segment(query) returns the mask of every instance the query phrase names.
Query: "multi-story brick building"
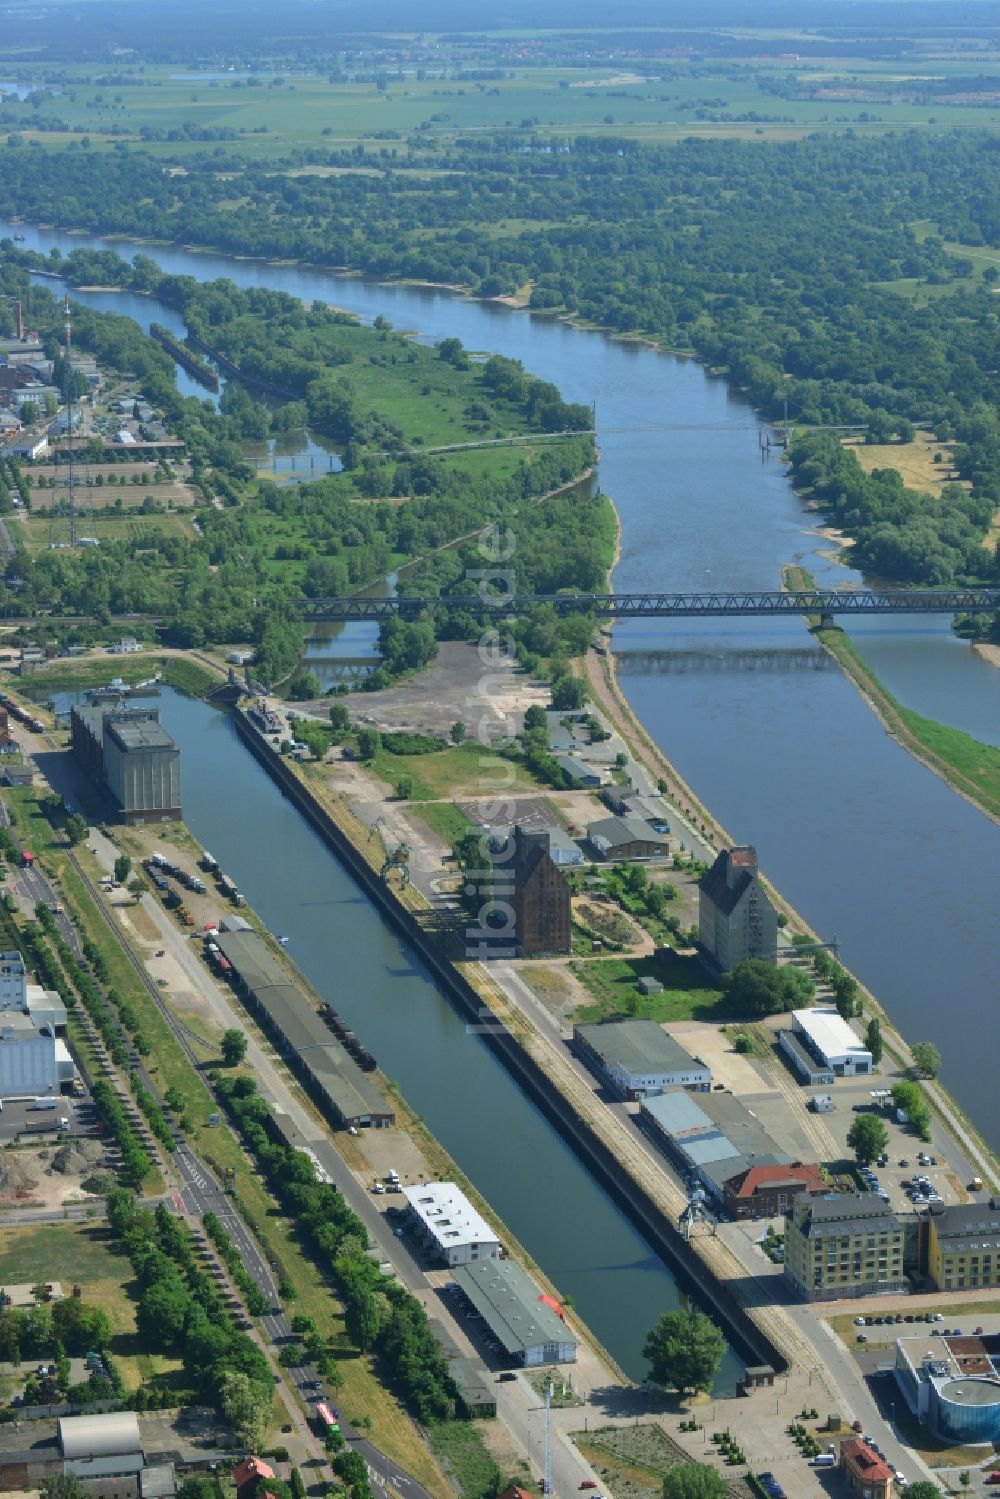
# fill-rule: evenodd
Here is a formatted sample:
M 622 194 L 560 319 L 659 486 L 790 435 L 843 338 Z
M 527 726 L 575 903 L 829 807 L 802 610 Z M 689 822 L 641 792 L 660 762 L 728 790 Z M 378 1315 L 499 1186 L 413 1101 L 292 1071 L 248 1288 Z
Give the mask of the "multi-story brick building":
M 498 895 L 508 900 L 513 912 L 514 925 L 512 934 L 517 955 L 527 957 L 545 954 L 567 954 L 570 950 L 570 889 L 563 874 L 549 853 L 549 833 L 542 829 L 528 829 L 516 824 L 508 842 L 496 856 L 494 866 Z

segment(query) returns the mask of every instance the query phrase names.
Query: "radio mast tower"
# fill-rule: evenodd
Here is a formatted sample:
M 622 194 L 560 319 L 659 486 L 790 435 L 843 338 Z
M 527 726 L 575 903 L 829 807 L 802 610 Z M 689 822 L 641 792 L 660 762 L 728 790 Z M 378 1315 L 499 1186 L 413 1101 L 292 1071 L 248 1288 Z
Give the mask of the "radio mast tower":
M 545 1414 L 545 1469 L 543 1487 L 543 1493 L 551 1499 L 553 1492 L 553 1467 L 551 1406 L 553 1386 L 550 1378 L 546 1391 Z

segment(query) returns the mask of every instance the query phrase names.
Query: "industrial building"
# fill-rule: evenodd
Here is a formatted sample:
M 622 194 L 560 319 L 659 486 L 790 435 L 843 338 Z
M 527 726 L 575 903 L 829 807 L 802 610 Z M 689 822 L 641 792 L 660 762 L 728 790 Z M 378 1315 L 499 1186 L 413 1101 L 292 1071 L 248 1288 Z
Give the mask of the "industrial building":
M 734 1175 L 724 1182 L 724 1196 L 728 1216 L 734 1220 L 761 1219 L 788 1215 L 796 1198 L 803 1194 L 810 1195 L 826 1193 L 829 1189 L 819 1164 L 793 1163 L 789 1165 L 757 1165 Z
M 699 926 L 701 947 L 713 964 L 722 972 L 727 972 L 743 961 L 752 958 L 777 963 L 777 915 L 760 882 L 756 850 L 749 845 L 721 851 L 699 883 Z
M 959 1206 L 932 1206 L 926 1222 L 927 1242 L 927 1268 L 929 1276 L 939 1290 L 958 1290 L 1000 1287 L 1000 1198 L 993 1197 L 986 1203 L 970 1203 Z
M 900 1293 L 908 1288 L 903 1269 L 904 1229 L 889 1205 L 873 1193 L 846 1193 L 796 1198 L 786 1222 L 784 1275 L 800 1296 L 809 1301 L 847 1299 L 864 1295 Z
M 448 1371 L 458 1391 L 459 1399 L 467 1417 L 485 1419 L 495 1417 L 497 1413 L 495 1384 L 493 1374 L 476 1360 L 462 1353 L 446 1326 L 440 1319 L 429 1318 L 429 1327 L 440 1347 L 448 1366 Z
M 321 1107 L 337 1124 L 357 1128 L 384 1128 L 394 1124 L 394 1113 L 375 1085 L 326 1026 L 302 992 L 255 931 L 219 932 L 216 942 L 232 969 L 235 985 L 264 1030 L 276 1041 L 285 1060 L 303 1081 Z
M 640 1123 L 678 1169 L 704 1189 L 715 1212 L 725 1212 L 727 1181 L 754 1165 L 788 1165 L 793 1163 L 741 1101 L 729 1094 L 711 1092 L 695 1096 L 681 1088 L 670 1088 L 661 1094 L 646 1098 L 641 1102 Z
M 637 816 L 611 816 L 589 824 L 587 830 L 588 840 L 601 858 L 611 861 L 626 860 L 632 861 L 667 857 L 669 850 L 669 842 L 666 834 L 656 834 L 648 822 Z
M 548 826 L 544 829 L 549 839 L 549 854 L 554 863 L 560 867 L 573 867 L 584 864 L 584 854 L 582 848 L 568 833 L 558 826 Z
M 507 1359 L 527 1367 L 576 1362 L 577 1343 L 568 1329 L 561 1306 L 552 1298 L 543 1294 L 520 1267 L 509 1260 L 490 1259 L 456 1268 L 455 1282 L 501 1347 Z
M 555 756 L 556 764 L 572 787 L 598 788 L 609 777 L 609 773 L 587 763 L 577 756 L 570 754 L 560 754 Z
M 180 751 L 159 720 L 158 710 L 151 708 L 125 708 L 92 702 L 71 709 L 71 740 L 73 752 L 86 770 L 105 786 L 118 807 L 122 821 L 132 824 L 181 819 L 182 814 L 180 784 Z
M 0 954 L 0 1099 L 19 1099 L 55 1095 L 75 1078 L 76 1068 L 65 1041 L 57 1033 L 66 1027 L 66 1010 L 59 993 L 28 983 L 27 969 L 21 953 L 13 950 Z
M 918 1336 L 898 1339 L 894 1369 L 896 1381 L 911 1412 L 940 1439 L 957 1445 L 994 1443 L 1000 1439 L 1000 1335 L 940 1337 Z
M 692 1056 L 657 1023 L 649 1020 L 633 1020 L 593 1025 L 576 1025 L 573 1032 L 574 1042 L 583 1059 L 620 1096 L 631 1101 L 663 1093 L 667 1088 L 678 1087 L 701 1092 L 710 1091 L 712 1077 L 710 1069 L 699 1059 Z
M 27 1016 L 16 1012 L 6 1012 L 0 1018 L 0 1099 L 6 1100 L 58 1094 L 59 1090 L 59 1070 L 55 1037 L 49 1032 L 39 1030 Z
M 779 1044 L 801 1080 L 808 1083 L 833 1081 L 835 1077 L 871 1074 L 874 1067 L 872 1055 L 849 1024 L 840 1015 L 835 1007 L 818 1006 L 792 1012 L 792 1032 L 783 1031 L 779 1038 Z M 802 1051 L 815 1065 L 809 1072 L 801 1056 Z M 788 1044 L 790 1039 L 797 1043 L 794 1048 Z
M 455 1184 L 450 1182 L 426 1182 L 402 1189 L 408 1205 L 410 1221 L 422 1242 L 450 1267 L 465 1265 L 478 1260 L 496 1258 L 500 1253 L 500 1245 L 496 1233 Z
M 524 957 L 570 953 L 570 890 L 565 878 L 550 852 L 550 836 L 547 830 L 514 826 L 511 836 L 492 851 L 495 899 L 508 902 L 512 912 L 512 927 L 503 935 L 513 943 L 517 955 Z
M 138 1422 L 133 1412 L 125 1411 L 96 1415 L 68 1416 L 56 1420 L 37 1416 L 25 1426 L 12 1423 L 0 1428 L 0 1491 L 36 1492 L 48 1478 L 74 1477 L 86 1499 L 172 1499 L 176 1489 L 175 1462 L 191 1467 L 214 1467 L 222 1452 L 178 1435 L 178 1445 L 168 1453 L 160 1453 L 142 1441 L 142 1417 Z M 162 1426 L 156 1416 L 151 1419 L 153 1447 L 162 1447 Z

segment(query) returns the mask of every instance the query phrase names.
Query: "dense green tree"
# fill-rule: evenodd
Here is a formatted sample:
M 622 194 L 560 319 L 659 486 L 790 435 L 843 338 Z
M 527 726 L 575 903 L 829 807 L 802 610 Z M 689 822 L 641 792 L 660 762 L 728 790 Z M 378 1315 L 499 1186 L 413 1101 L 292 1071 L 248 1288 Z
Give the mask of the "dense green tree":
M 880 1022 L 878 1018 L 873 1016 L 869 1021 L 865 1033 L 865 1046 L 872 1056 L 873 1063 L 877 1066 L 881 1061 L 883 1053 L 883 1042 Z
M 788 965 L 778 966 L 761 959 L 748 959 L 740 963 L 724 976 L 722 983 L 723 991 L 732 1004 L 751 1015 L 765 1015 L 781 1013 L 808 1005 L 814 996 L 815 987 L 812 981 L 801 969 Z
M 876 1114 L 863 1113 L 858 1115 L 852 1123 L 847 1136 L 847 1144 L 852 1149 L 859 1164 L 868 1165 L 879 1157 L 888 1147 L 889 1135 L 885 1123 Z
M 358 753 L 362 763 L 372 763 L 376 758 L 381 747 L 381 735 L 377 729 L 366 727 L 358 728 L 357 735 Z
M 929 1042 L 916 1042 L 911 1048 L 915 1065 L 924 1076 L 931 1078 L 937 1077 L 941 1064 L 941 1056 L 936 1046 Z
M 64 826 L 65 836 L 72 847 L 86 839 L 88 829 L 86 820 L 80 813 L 74 812 L 67 817 Z
M 114 865 L 114 878 L 121 884 L 126 884 L 132 867 L 132 862 L 130 857 L 125 854 L 121 854 L 116 857 Z
M 588 690 L 585 682 L 580 678 L 564 675 L 556 678 L 552 683 L 551 696 L 551 707 L 559 711 L 578 711 L 584 707 L 588 698 Z
M 695 1463 L 682 1463 L 671 1469 L 663 1480 L 663 1499 L 725 1499 L 730 1490 L 723 1476 L 707 1464 Z
M 245 1032 L 237 1028 L 229 1028 L 223 1034 L 220 1047 L 224 1065 L 232 1067 L 237 1065 L 243 1061 L 247 1053 L 248 1041 Z
M 705 1314 L 689 1308 L 664 1313 L 646 1339 L 643 1351 L 650 1364 L 650 1377 L 656 1384 L 676 1389 L 682 1394 L 709 1389 L 726 1350 L 725 1338 L 715 1323 Z
M 220 1402 L 223 1413 L 233 1426 L 242 1441 L 251 1451 L 260 1451 L 264 1446 L 272 1417 L 273 1385 L 257 1383 L 241 1372 L 227 1372 L 222 1376 Z

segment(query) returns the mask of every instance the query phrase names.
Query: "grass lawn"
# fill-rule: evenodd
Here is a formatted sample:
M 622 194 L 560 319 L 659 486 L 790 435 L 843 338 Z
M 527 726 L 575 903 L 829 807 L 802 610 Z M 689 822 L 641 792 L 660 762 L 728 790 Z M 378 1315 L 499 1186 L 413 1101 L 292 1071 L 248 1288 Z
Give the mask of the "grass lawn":
M 157 515 L 123 514 L 95 511 L 91 511 L 78 523 L 87 534 L 96 534 L 100 542 L 133 541 L 144 545 L 154 536 L 194 540 L 197 534 L 189 517 L 175 512 Z M 68 534 L 69 520 L 62 517 L 51 519 L 43 509 L 21 520 L 20 533 L 15 533 L 15 539 L 22 540 L 28 551 L 34 553 L 48 551 L 51 530 L 55 527 L 56 540 L 65 540 Z
M 900 706 L 899 712 L 903 722 L 919 743 L 954 769 L 978 788 L 982 804 L 995 815 L 1000 815 L 1000 749 L 984 744 L 962 731 L 924 717 Z
M 577 960 L 570 967 L 594 996 L 594 1003 L 581 1006 L 573 1016 L 574 1022 L 596 1023 L 613 1014 L 659 1022 L 692 1019 L 719 1021 L 734 1018 L 720 991 L 712 986 L 707 972 L 696 958 L 674 954 L 666 960 L 650 956 L 638 958 L 601 958 Z M 665 986 L 662 993 L 647 996 L 639 993 L 636 987 L 638 979 L 646 976 L 656 977 Z
M 930 433 L 919 431 L 911 443 L 869 444 L 853 439 L 847 440 L 844 445 L 854 454 L 864 471 L 869 474 L 875 469 L 892 468 L 898 472 L 907 486 L 917 491 L 938 495 L 945 484 L 951 482 L 952 464 L 950 444 L 938 442 Z M 934 463 L 934 453 L 941 453 L 946 461 L 939 464 Z
M 110 1350 L 120 1368 L 127 1387 L 134 1390 L 141 1382 L 166 1375 L 180 1368 L 180 1360 L 142 1350 L 135 1333 L 135 1305 L 127 1288 L 133 1277 L 129 1260 L 115 1252 L 113 1237 L 105 1226 L 65 1222 L 5 1229 L 0 1246 L 0 1283 L 60 1280 L 67 1295 L 74 1283 L 80 1284 L 85 1302 L 104 1308 L 114 1329 Z
M 412 810 L 417 817 L 450 848 L 459 839 L 467 832 L 472 825 L 470 820 L 460 808 L 449 802 L 428 802 L 415 805 Z
M 373 765 L 376 772 L 392 786 L 402 776 L 409 776 L 413 783 L 412 800 L 422 802 L 455 798 L 465 795 L 497 794 L 500 787 L 506 793 L 517 790 L 536 790 L 542 784 L 522 764 L 501 759 L 477 743 L 468 743 L 421 755 L 398 755 L 381 748 Z
M 432 1448 L 452 1482 L 457 1487 L 463 1499 L 492 1499 L 498 1491 L 498 1467 L 486 1446 L 476 1422 L 449 1422 L 433 1424 L 429 1433 Z

